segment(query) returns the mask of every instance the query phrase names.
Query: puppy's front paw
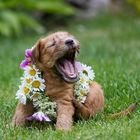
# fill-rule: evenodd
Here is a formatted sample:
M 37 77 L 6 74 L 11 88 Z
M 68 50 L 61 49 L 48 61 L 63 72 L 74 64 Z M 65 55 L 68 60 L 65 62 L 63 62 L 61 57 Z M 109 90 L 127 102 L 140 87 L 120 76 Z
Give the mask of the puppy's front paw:
M 11 125 L 14 127 L 21 126 L 25 124 L 25 122 L 26 118 L 22 116 L 14 115 L 14 117 L 13 117 Z
M 72 120 L 70 120 L 63 115 L 61 116 L 62 118 L 57 119 L 57 121 L 56 126 L 55 126 L 57 130 L 60 130 L 67 131 L 71 130 L 72 124 Z

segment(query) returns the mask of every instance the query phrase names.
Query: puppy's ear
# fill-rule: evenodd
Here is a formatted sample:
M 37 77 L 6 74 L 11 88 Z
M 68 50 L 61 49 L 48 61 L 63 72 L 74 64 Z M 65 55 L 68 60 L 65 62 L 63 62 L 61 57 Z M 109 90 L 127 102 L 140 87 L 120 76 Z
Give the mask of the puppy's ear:
M 41 58 L 41 54 L 42 44 L 40 39 L 34 46 L 32 52 L 32 62 L 36 65 L 41 69 L 42 67 Z
M 40 62 L 40 58 L 41 48 L 41 41 L 38 41 L 34 46 L 32 51 L 32 55 L 33 63 L 37 63 Z

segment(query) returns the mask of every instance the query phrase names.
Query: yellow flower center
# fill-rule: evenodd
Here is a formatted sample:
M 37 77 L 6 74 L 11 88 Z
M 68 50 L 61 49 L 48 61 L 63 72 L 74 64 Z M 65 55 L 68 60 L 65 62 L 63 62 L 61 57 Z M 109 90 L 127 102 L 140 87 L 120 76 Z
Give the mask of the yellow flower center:
M 36 72 L 34 69 L 31 69 L 29 72 L 29 73 L 31 76 L 35 76 Z
M 27 94 L 29 93 L 29 88 L 25 87 L 24 88 L 24 93 Z
M 88 75 L 88 72 L 85 70 L 83 70 L 83 73 L 87 75 Z
M 90 79 L 88 82 L 91 86 L 92 82 Z
M 32 97 L 33 98 L 40 96 L 39 95 L 39 93 L 34 93 Z
M 81 78 L 80 81 L 82 83 L 84 83 L 84 78 Z
M 36 80 L 34 82 L 33 80 L 32 86 L 35 88 L 39 88 L 40 86 L 40 82 Z
M 85 96 L 85 93 L 81 90 L 80 92 L 81 96 Z
M 31 81 L 29 78 L 26 78 L 26 82 L 29 84 Z

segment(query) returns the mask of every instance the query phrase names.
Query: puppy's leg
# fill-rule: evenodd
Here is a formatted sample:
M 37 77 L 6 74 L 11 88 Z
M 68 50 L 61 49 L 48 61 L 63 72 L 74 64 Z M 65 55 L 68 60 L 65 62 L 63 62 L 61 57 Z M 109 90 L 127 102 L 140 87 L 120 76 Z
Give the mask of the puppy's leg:
M 58 108 L 57 111 L 57 116 L 56 129 L 63 130 L 69 130 L 72 126 L 74 112 L 74 108 L 72 104 L 73 103 L 67 103 L 63 104 L 65 103 L 61 104 L 63 103 L 58 103 L 57 108 Z
M 17 105 L 15 113 L 12 120 L 12 125 L 15 126 L 20 126 L 25 124 L 26 118 L 27 117 L 33 114 L 35 110 L 34 109 L 32 103 L 29 103 L 25 105 L 20 103 L 17 104 L 19 105 Z
M 91 116 L 94 116 L 95 115 L 104 108 L 104 97 L 103 92 L 100 85 L 98 83 L 94 82 L 93 82 L 90 87 L 90 90 L 86 100 L 84 104 L 83 104 L 79 102 L 74 99 L 73 98 L 73 102 L 75 107 L 76 116 L 81 117 L 79 118 L 87 119 Z

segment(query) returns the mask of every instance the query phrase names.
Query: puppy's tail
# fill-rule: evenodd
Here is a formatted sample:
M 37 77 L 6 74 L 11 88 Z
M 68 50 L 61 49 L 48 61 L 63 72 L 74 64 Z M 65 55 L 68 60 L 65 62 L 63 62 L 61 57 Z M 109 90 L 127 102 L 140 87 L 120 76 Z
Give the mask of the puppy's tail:
M 137 103 L 133 103 L 129 105 L 129 107 L 122 111 L 117 113 L 112 114 L 109 116 L 108 117 L 108 118 L 113 119 L 121 117 L 130 115 L 133 111 L 134 112 L 138 104 Z

